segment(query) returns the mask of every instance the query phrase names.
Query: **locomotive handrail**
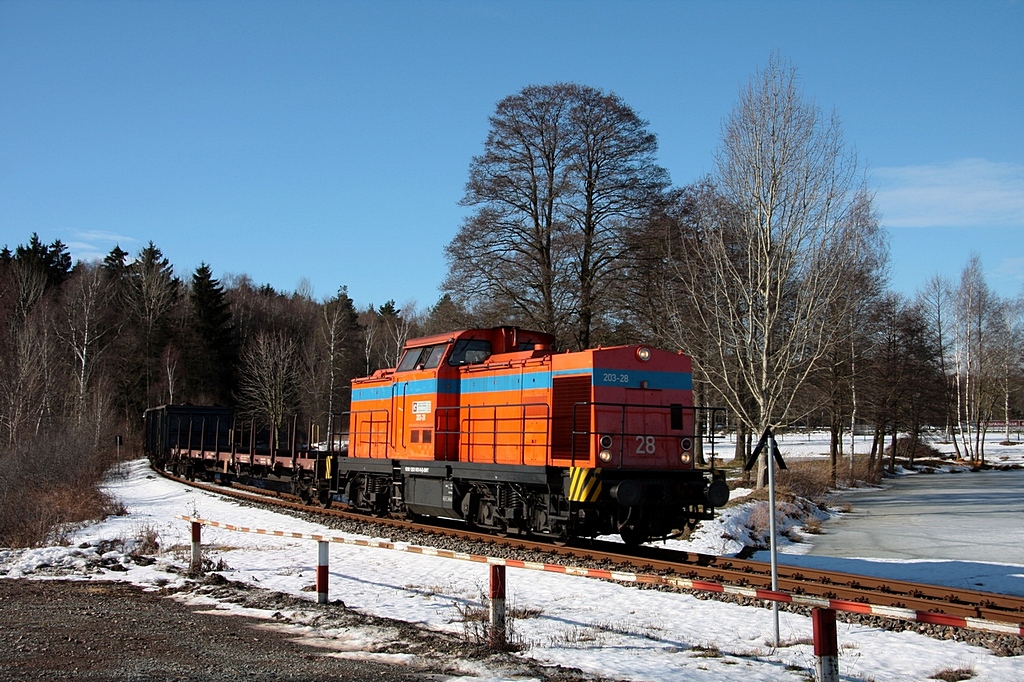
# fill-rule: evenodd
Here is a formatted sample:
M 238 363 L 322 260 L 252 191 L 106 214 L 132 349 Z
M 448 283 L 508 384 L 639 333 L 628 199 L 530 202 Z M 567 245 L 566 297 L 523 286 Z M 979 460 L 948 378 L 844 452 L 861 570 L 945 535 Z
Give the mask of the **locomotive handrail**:
M 391 425 L 390 411 L 386 409 L 375 409 L 371 410 L 356 410 L 348 413 L 350 417 L 349 442 L 349 455 L 360 442 L 360 437 L 365 436 L 368 449 L 367 457 L 380 459 L 388 457 L 387 447 L 390 442 L 389 438 L 392 424 Z M 383 455 L 374 455 L 375 446 L 383 445 Z M 353 420 L 353 417 L 367 414 L 368 420 Z M 358 427 L 362 424 L 370 427 L 365 431 Z M 379 414 L 385 415 L 382 420 L 374 417 Z M 383 434 L 383 442 L 379 438 L 379 434 Z M 358 426 L 353 429 L 353 421 Z M 377 440 L 373 437 L 378 434 Z
M 388 431 L 390 442 L 394 442 L 397 448 L 399 444 L 404 448 L 408 445 L 405 440 L 405 411 L 396 409 L 396 398 L 400 398 L 400 404 L 404 405 L 408 392 L 408 382 L 392 383 L 391 390 L 391 408 L 390 412 L 397 417 L 392 420 Z M 401 412 L 402 416 L 402 422 L 400 425 L 397 416 Z M 401 385 L 401 395 L 397 396 L 397 389 Z
M 526 402 L 503 405 L 468 405 L 439 407 L 436 412 L 443 413 L 465 411 L 465 416 L 460 415 L 457 431 L 437 429 L 437 435 L 450 436 L 458 436 L 460 451 L 464 448 L 468 451 L 489 444 L 474 437 L 490 436 L 491 463 L 498 463 L 497 454 L 500 436 L 515 434 L 519 435 L 520 464 L 525 464 L 526 440 L 527 433 L 526 424 L 528 419 L 541 419 L 550 424 L 549 404 L 542 402 Z M 542 431 L 534 430 L 528 433 L 544 437 L 542 442 L 528 447 L 543 449 L 546 453 L 549 446 L 548 435 L 549 428 Z M 498 409 L 518 409 L 518 414 L 506 417 L 498 417 Z M 527 408 L 540 408 L 544 414 L 532 418 L 527 414 Z M 514 423 L 519 425 L 519 429 L 499 430 L 499 425 Z M 491 430 L 478 429 L 473 426 L 488 421 L 493 425 Z M 474 417 L 473 413 L 484 410 L 491 412 L 489 417 Z

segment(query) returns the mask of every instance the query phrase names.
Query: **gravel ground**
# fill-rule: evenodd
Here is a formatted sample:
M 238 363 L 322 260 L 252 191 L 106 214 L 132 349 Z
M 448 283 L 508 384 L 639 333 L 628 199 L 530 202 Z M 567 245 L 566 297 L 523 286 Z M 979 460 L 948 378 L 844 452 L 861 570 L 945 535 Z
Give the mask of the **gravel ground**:
M 561 668 L 545 668 L 507 655 L 495 654 L 441 633 L 422 631 L 408 624 L 364 616 L 345 608 L 340 602 L 321 606 L 292 597 L 230 582 L 213 573 L 188 588 L 188 592 L 275 612 L 275 622 L 240 616 L 200 613 L 210 607 L 186 606 L 165 593 L 146 592 L 130 584 L 102 581 L 29 580 L 0 579 L 0 621 L 3 625 L 4 646 L 0 648 L 0 679 L 13 681 L 70 679 L 145 682 L 161 680 L 198 681 L 299 681 L 444 680 L 467 672 L 467 667 L 478 663 L 511 679 L 518 677 L 566 682 L 592 678 Z M 325 640 L 316 646 L 299 641 L 300 629 L 287 630 L 288 618 L 279 613 L 298 609 L 322 627 L 371 626 L 386 634 L 374 656 L 406 655 L 410 662 L 395 664 L 336 657 Z

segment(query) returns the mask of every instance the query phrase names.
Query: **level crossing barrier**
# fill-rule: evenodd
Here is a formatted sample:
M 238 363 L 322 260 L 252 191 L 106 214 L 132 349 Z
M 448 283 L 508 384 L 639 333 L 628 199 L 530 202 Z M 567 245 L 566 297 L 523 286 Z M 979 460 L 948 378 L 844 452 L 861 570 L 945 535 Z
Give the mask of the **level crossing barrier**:
M 913 610 L 901 607 L 885 606 L 699 580 L 670 575 L 656 575 L 580 567 L 487 556 L 375 539 L 361 539 L 244 527 L 192 516 L 175 517 L 190 522 L 192 531 L 192 566 L 195 571 L 201 566 L 200 545 L 201 526 L 206 526 L 238 532 L 285 538 L 318 541 L 317 602 L 323 604 L 328 602 L 328 547 L 331 543 L 404 552 L 490 565 L 490 641 L 493 646 L 503 646 L 505 642 L 505 568 L 510 567 L 627 583 L 659 585 L 811 607 L 816 667 L 819 672 L 819 682 L 838 682 L 836 611 L 840 611 L 959 628 L 965 628 L 1024 637 L 1024 627 L 1016 624 Z

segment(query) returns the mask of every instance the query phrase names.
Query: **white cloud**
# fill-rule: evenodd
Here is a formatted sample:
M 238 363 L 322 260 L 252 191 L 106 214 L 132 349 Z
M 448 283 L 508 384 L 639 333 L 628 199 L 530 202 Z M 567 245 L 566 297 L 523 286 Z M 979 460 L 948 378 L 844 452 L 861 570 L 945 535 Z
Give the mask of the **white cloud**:
M 1000 260 L 995 267 L 991 270 L 991 274 L 997 282 L 1004 282 L 1013 288 L 1015 286 L 1021 288 L 1021 294 L 1024 294 L 1024 258 L 1014 257 L 1008 257 Z
M 102 261 L 116 245 L 120 245 L 122 249 L 131 252 L 134 244 L 138 241 L 135 237 L 99 230 L 88 230 L 76 232 L 73 239 L 66 244 L 75 260 L 84 262 L 95 261 Z
M 1024 164 L 992 162 L 982 159 L 965 159 L 942 164 L 877 168 L 871 175 L 877 185 L 876 206 L 882 214 L 882 223 L 888 227 L 1024 227 Z

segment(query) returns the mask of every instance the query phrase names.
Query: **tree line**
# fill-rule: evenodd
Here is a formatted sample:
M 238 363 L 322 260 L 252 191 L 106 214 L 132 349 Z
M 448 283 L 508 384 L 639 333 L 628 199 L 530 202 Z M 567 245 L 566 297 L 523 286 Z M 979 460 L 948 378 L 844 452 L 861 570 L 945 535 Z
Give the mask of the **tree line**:
M 237 405 L 246 414 L 279 424 L 296 414 L 323 424 L 332 415 L 347 409 L 350 378 L 395 365 L 408 336 L 448 328 L 451 320 L 441 319 L 452 303 L 445 297 L 430 311 L 420 314 L 412 303 L 403 310 L 392 301 L 358 310 L 344 287 L 326 299 L 314 300 L 305 287 L 293 293 L 275 291 L 270 285 L 257 285 L 245 274 L 215 279 L 211 265 L 203 263 L 183 278 L 152 241 L 133 256 L 117 245 L 102 261 L 72 264 L 66 246 L 58 240 L 47 246 L 34 233 L 27 244 L 0 251 L 0 314 L 4 322 L 0 351 L 0 441 L 9 447 L 67 427 L 83 428 L 93 443 L 112 442 L 114 433 L 137 437 L 146 408 L 173 403 Z
M 835 113 L 824 113 L 801 93 L 795 67 L 775 56 L 745 87 L 725 120 L 710 174 L 684 187 L 671 186 L 667 170 L 657 164 L 657 138 L 643 119 L 617 95 L 575 83 L 529 86 L 497 103 L 482 153 L 471 159 L 464 198 L 470 213 L 444 250 L 449 268 L 437 302 L 427 310 L 393 301 L 358 309 L 343 287 L 327 299 L 315 300 L 306 286 L 283 293 L 241 274 L 216 277 L 210 263 L 181 275 L 152 241 L 133 255 L 116 245 L 102 261 L 75 263 L 61 240 L 46 245 L 33 233 L 26 244 L 0 250 L 0 476 L 29 454 L 61 441 L 83 448 L 74 466 L 101 470 L 118 433 L 137 443 L 144 409 L 166 403 L 229 404 L 279 426 L 294 414 L 332 431 L 332 417 L 348 408 L 350 378 L 395 365 L 407 337 L 480 326 L 516 324 L 554 334 L 560 350 L 643 341 L 694 356 L 696 402 L 729 407 L 740 457 L 763 429 L 800 423 L 827 426 L 831 432 L 831 477 L 854 476 L 854 430 L 868 429 L 875 436 L 861 459 L 869 472 L 895 464 L 895 434 L 911 434 L 906 452 L 913 458 L 918 435 L 929 425 L 942 429 L 963 457 L 983 460 L 986 421 L 1020 418 L 1024 410 L 1024 308 L 1020 299 L 1002 300 L 987 287 L 977 257 L 970 257 L 958 282 L 935 277 L 912 300 L 888 289 L 888 247 L 865 175 Z

